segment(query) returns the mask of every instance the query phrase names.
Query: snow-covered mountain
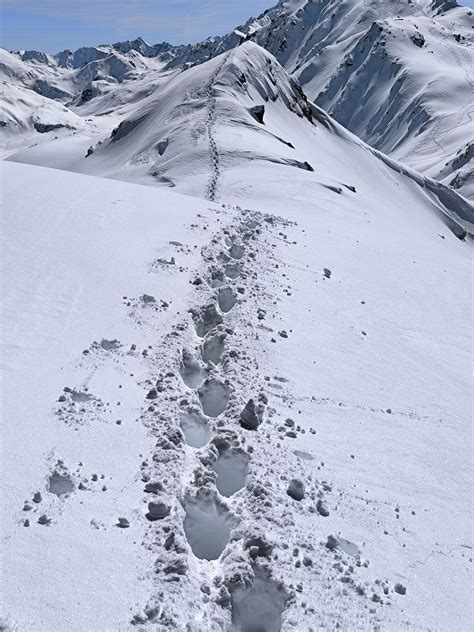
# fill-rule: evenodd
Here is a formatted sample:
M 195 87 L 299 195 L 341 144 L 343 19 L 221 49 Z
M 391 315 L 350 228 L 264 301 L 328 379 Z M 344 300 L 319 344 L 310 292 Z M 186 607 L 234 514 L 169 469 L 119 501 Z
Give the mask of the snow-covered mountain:
M 474 169 L 471 163 L 473 138 L 474 90 L 473 12 L 453 1 L 436 0 L 398 1 L 366 0 L 282 0 L 276 6 L 237 29 L 272 53 L 291 75 L 299 81 L 310 99 L 333 115 L 336 120 L 373 146 L 472 197 L 474 193 Z M 233 33 L 180 50 L 170 64 L 198 63 L 235 46 L 239 38 Z
M 364 197 L 364 205 L 373 202 L 373 192 L 366 175 L 371 172 L 385 192 L 384 197 L 396 196 L 396 186 L 412 189 L 416 196 L 429 200 L 433 211 L 438 212 L 459 236 L 472 229 L 472 206 L 454 191 L 405 167 L 366 145 L 335 122 L 323 111 L 309 102 L 301 88 L 271 55 L 251 41 L 172 77 L 149 97 L 112 131 L 109 138 L 89 147 L 86 153 L 68 138 L 27 148 L 9 156 L 11 160 L 71 170 L 129 181 L 175 187 L 181 192 L 214 200 L 223 186 L 228 200 L 233 198 L 234 172 L 240 188 L 243 170 L 251 170 L 247 177 L 253 191 L 262 197 L 291 201 L 294 185 L 332 191 L 334 195 Z M 269 193 L 266 179 L 261 176 L 266 170 L 276 182 Z M 211 141 L 211 164 L 209 164 L 209 141 Z
M 200 46 L 156 49 L 141 40 L 52 56 L 1 53 L 7 101 L 2 182 L 2 590 L 0 629 L 9 632 L 278 632 L 328 630 L 395 632 L 469 630 L 472 618 L 471 394 L 473 205 L 453 188 L 376 149 L 311 102 L 289 61 L 236 34 L 207 42 L 209 59 L 199 59 Z M 331 3 L 281 4 L 245 29 L 257 40 L 285 13 L 287 26 L 295 29 L 303 13 Z M 32 88 L 39 79 L 62 93 L 50 98 Z M 38 131 L 36 123 L 53 125 L 56 116 L 63 126 Z M 84 87 L 92 84 L 97 91 L 84 100 Z
M 309 98 L 369 144 L 429 176 L 442 181 L 467 197 L 474 196 L 474 169 L 471 162 L 473 148 L 472 115 L 474 108 L 474 89 L 472 71 L 474 66 L 473 39 L 474 18 L 471 10 L 443 0 L 392 1 L 364 0 L 281 0 L 276 6 L 238 27 L 238 31 L 222 37 L 213 37 L 196 45 L 174 46 L 166 43 L 150 45 L 140 38 L 130 41 L 49 55 L 34 51 L 25 51 L 2 63 L 5 74 L 21 76 L 23 85 L 60 102 L 82 108 L 84 115 L 111 111 L 109 100 L 116 101 L 119 94 L 143 93 L 137 84 L 128 92 L 122 84 L 135 83 L 163 68 L 179 70 L 205 61 L 237 46 L 244 35 L 268 50 L 303 87 Z M 9 126 L 15 124 L 6 112 L 1 119 Z M 26 65 L 20 72 L 19 63 Z
M 98 128 L 92 117 L 108 114 L 111 122 L 105 124 L 105 130 L 116 123 L 116 117 L 121 117 L 120 106 L 124 101 L 129 106 L 155 90 L 157 86 L 169 73 L 163 70 L 166 63 L 166 53 L 161 57 L 150 58 L 130 47 L 131 43 L 122 43 L 117 51 L 113 46 L 80 49 L 73 54 L 70 50 L 53 56 L 31 51 L 14 54 L 0 48 L 0 79 L 2 90 L 2 101 L 0 105 L 0 143 L 2 154 L 6 155 L 17 147 L 40 140 L 38 133 L 44 134 L 48 129 L 56 135 L 67 129 L 75 133 L 84 129 L 93 134 L 100 128 L 103 134 L 104 125 L 102 121 Z

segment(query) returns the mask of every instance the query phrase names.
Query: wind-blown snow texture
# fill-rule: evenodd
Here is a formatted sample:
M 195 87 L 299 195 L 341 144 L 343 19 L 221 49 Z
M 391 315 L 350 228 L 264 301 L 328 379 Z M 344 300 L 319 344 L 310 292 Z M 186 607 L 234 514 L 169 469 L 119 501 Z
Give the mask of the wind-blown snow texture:
M 471 386 L 472 311 L 472 205 L 456 191 L 369 146 L 314 104 L 272 54 L 250 41 L 185 70 L 172 68 L 177 51 L 160 52 L 139 41 L 106 49 L 115 60 L 138 54 L 147 68 L 140 77 L 107 79 L 90 99 L 60 102 L 45 96 L 44 112 L 28 99 L 11 106 L 21 131 L 8 128 L 8 161 L 2 161 L 3 430 L 2 463 L 2 629 L 41 632 L 112 632 L 117 630 L 266 632 L 320 630 L 374 631 L 469 630 L 472 619 Z M 20 67 L 10 85 L 31 97 L 24 69 L 34 67 L 77 82 L 77 69 L 103 60 L 101 48 L 57 57 L 7 56 L 8 65 Z M 50 123 L 60 113 L 65 127 L 38 133 L 33 122 Z

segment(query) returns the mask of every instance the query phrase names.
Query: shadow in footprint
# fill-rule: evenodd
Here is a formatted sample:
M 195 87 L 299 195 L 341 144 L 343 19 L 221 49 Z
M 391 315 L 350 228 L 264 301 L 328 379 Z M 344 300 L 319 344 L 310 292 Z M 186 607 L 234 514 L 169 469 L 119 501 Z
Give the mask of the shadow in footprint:
M 210 285 L 212 288 L 216 288 L 220 287 L 224 285 L 224 273 L 221 269 L 211 270 L 211 278 Z
M 231 288 L 220 288 L 218 295 L 218 301 L 219 307 L 223 313 L 227 313 L 236 305 L 237 301 L 237 297 Z
M 183 348 L 182 355 L 182 359 L 180 365 L 180 372 L 183 382 L 191 389 L 197 388 L 204 380 L 207 374 L 195 357 L 187 350 Z
M 217 475 L 216 487 L 222 496 L 230 497 L 244 487 L 248 469 L 249 457 L 244 451 L 230 449 L 223 452 L 219 455 L 218 459 L 213 468 Z
M 111 340 L 102 339 L 100 343 L 100 345 L 103 349 L 108 351 L 111 350 L 115 350 L 119 349 L 122 345 L 121 344 L 117 339 Z
M 245 253 L 245 249 L 243 245 L 236 243 L 234 243 L 229 250 L 229 255 L 234 259 L 241 259 Z
M 227 277 L 231 279 L 235 279 L 239 277 L 241 273 L 242 267 L 240 263 L 234 262 L 230 262 L 232 263 L 228 263 L 225 267 L 224 272 Z
M 310 461 L 310 460 L 314 460 L 314 458 L 310 453 L 303 451 L 298 450 L 294 450 L 293 453 L 299 458 Z
M 180 418 L 180 426 L 184 434 L 186 443 L 190 446 L 196 448 L 200 448 L 208 443 L 210 436 L 210 429 L 206 418 L 199 411 L 189 411 L 189 412 L 182 414 Z
M 205 381 L 198 390 L 198 394 L 203 411 L 206 416 L 213 417 L 217 417 L 226 409 L 230 396 L 230 389 L 228 385 L 221 382 L 214 378 L 212 378 Z
M 256 569 L 252 585 L 244 589 L 238 588 L 232 592 L 232 632 L 280 632 L 282 623 L 281 616 L 285 608 L 288 597 L 284 590 L 275 583 L 264 570 Z
M 226 520 L 225 513 L 216 504 L 214 500 L 203 496 L 198 496 L 197 498 L 186 501 L 184 508 L 186 513 L 184 524 L 184 530 L 188 541 L 195 556 L 200 559 L 213 560 L 218 559 L 229 541 L 230 533 L 230 528 Z
M 350 541 L 346 540 L 342 538 L 339 538 L 339 545 L 342 550 L 348 555 L 353 557 L 360 556 L 361 553 L 357 545 Z
M 215 334 L 209 334 L 202 344 L 201 353 L 202 358 L 205 363 L 212 362 L 215 366 L 219 363 L 225 348 L 225 341 L 226 335 L 223 333 L 217 333 Z
M 48 486 L 49 492 L 58 496 L 64 495 L 69 493 L 73 491 L 75 487 L 73 482 L 70 476 L 66 474 L 62 474 L 56 471 L 50 475 L 48 482 L 49 484 Z
M 219 325 L 223 323 L 223 317 L 218 311 L 215 303 L 211 303 L 199 309 L 192 309 L 191 312 L 193 319 L 196 332 L 199 337 L 203 337 L 210 331 Z
M 71 400 L 76 403 L 83 403 L 91 401 L 95 399 L 94 396 L 86 392 L 73 390 L 71 393 Z

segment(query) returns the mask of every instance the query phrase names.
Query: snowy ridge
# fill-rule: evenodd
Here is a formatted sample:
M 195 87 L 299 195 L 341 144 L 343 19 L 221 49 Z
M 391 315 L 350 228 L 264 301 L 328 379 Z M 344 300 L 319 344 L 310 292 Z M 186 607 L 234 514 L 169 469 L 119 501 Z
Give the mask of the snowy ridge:
M 206 88 L 208 102 L 207 107 L 208 111 L 206 127 L 209 141 L 210 155 L 212 173 L 209 184 L 206 197 L 211 201 L 215 200 L 220 171 L 219 162 L 219 153 L 214 134 L 214 128 L 216 120 L 216 99 L 214 91 L 214 84 L 227 60 L 227 56 L 225 56 L 211 77 Z
M 190 66 L 203 63 L 238 46 L 243 39 L 238 33 L 267 49 L 303 87 L 309 98 L 330 113 L 342 124 L 377 149 L 460 192 L 467 197 L 472 197 L 473 172 L 469 148 L 473 141 L 465 131 L 470 127 L 474 109 L 472 68 L 474 64 L 472 32 L 473 18 L 471 11 L 452 2 L 437 3 L 426 0 L 387 3 L 376 0 L 291 0 L 281 2 L 226 36 L 210 38 L 196 45 L 172 46 L 166 43 L 151 46 L 139 38 L 132 41 L 62 52 L 53 56 L 29 50 L 11 56 L 6 64 L 8 74 L 20 74 L 23 86 L 71 106 L 82 116 L 110 113 L 119 103 L 139 102 L 138 94 L 149 96 L 161 82 L 160 75 L 180 72 Z M 8 126 L 9 117 L 2 117 Z M 18 64 L 24 65 L 19 73 Z
M 472 196 L 472 166 L 448 170 L 444 163 L 451 164 L 457 154 L 466 150 L 465 134 L 474 110 L 472 83 L 473 52 L 472 43 L 472 11 L 455 3 L 436 3 L 425 1 L 411 3 L 352 0 L 342 3 L 335 0 L 292 0 L 281 2 L 258 18 L 238 27 L 251 39 L 272 53 L 291 75 L 299 81 L 310 98 L 336 118 L 342 124 L 371 145 L 435 178 L 440 178 L 467 196 Z M 237 45 L 237 36 L 233 34 L 181 50 L 169 63 L 171 67 L 188 63 L 200 63 Z M 364 107 L 354 107 L 354 102 Z
M 368 167 L 390 188 L 394 185 L 382 167 L 382 163 L 401 176 L 400 181 L 404 187 L 416 184 L 420 196 L 430 196 L 433 200 L 432 209 L 438 213 L 456 234 L 463 237 L 474 225 L 473 207 L 469 202 L 447 187 L 408 168 L 369 147 L 330 118 L 325 112 L 309 103 L 298 85 L 272 57 L 255 44 L 248 42 L 240 47 L 171 79 L 158 97 L 149 102 L 128 121 L 123 121 L 110 140 L 98 146 L 92 155 L 77 162 L 76 169 L 126 179 L 138 179 L 143 183 L 153 181 L 176 186 L 183 192 L 215 199 L 218 176 L 222 178 L 249 162 L 269 164 L 286 172 L 300 170 L 300 174 L 291 177 L 315 181 L 324 187 L 332 187 L 336 194 L 342 194 L 344 182 L 333 177 L 340 171 L 337 159 L 333 162 L 325 157 L 326 147 L 339 154 L 341 163 L 346 152 L 363 153 L 368 157 Z M 48 164 L 48 158 L 41 153 L 37 157 L 29 151 L 25 156 L 19 154 L 15 159 Z M 286 175 L 275 185 L 284 199 L 287 195 Z M 204 168 L 203 157 L 210 144 L 211 169 Z M 345 180 L 359 178 L 351 165 L 345 171 Z M 207 88 L 200 89 L 204 81 Z

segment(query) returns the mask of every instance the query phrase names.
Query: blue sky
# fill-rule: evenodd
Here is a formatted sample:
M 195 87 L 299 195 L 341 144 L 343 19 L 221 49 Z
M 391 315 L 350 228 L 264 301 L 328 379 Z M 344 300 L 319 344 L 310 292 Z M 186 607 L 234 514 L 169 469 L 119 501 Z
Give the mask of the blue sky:
M 166 41 L 173 43 L 195 42 L 213 34 L 223 34 L 252 16 L 275 4 L 277 0 L 0 0 L 2 8 L 0 12 L 1 32 L 0 45 L 8 49 L 37 49 L 53 53 L 66 48 L 76 49 L 81 46 L 93 45 L 131 39 L 139 35 L 151 43 Z M 474 7 L 474 0 L 462 0 L 462 5 Z
M 224 34 L 250 17 L 257 15 L 267 8 L 276 4 L 276 0 L 1 0 L 1 46 L 11 50 L 32 49 L 54 52 L 67 48 L 75 49 L 81 46 L 132 39 L 139 35 L 151 43 L 166 41 L 173 43 L 186 43 L 199 41 L 212 34 Z

